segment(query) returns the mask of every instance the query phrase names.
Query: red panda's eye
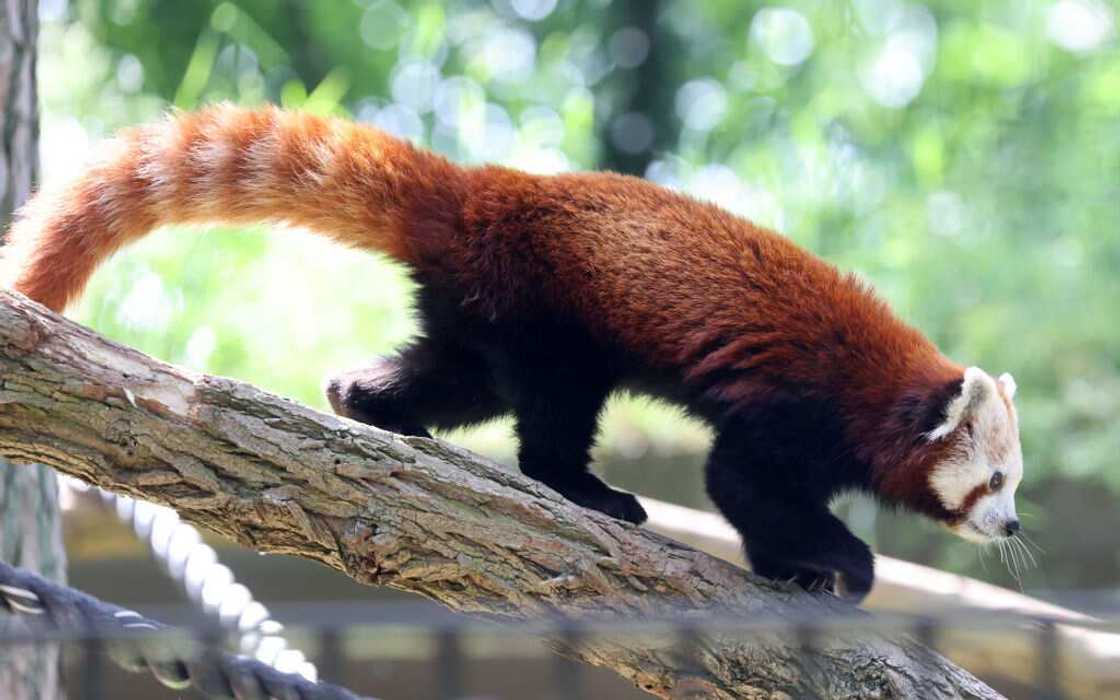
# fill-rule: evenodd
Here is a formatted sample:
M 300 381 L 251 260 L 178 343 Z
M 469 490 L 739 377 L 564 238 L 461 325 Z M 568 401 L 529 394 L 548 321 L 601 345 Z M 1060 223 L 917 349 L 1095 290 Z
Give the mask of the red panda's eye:
M 1004 482 L 1004 476 L 1002 472 L 996 471 L 991 477 L 989 483 L 989 489 L 992 491 L 996 491 L 1000 489 Z

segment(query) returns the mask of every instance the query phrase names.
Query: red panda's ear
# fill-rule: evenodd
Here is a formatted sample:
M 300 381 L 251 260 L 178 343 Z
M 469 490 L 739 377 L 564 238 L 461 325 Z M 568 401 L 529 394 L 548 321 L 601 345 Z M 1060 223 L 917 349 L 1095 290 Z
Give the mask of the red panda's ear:
M 927 434 L 928 440 L 934 441 L 948 436 L 962 424 L 995 390 L 995 381 L 986 373 L 977 367 L 970 367 L 965 370 L 959 393 L 950 397 L 941 410 L 941 422 Z
M 1017 385 L 1013 377 L 1010 373 L 1003 373 L 998 377 L 998 382 L 1005 395 L 1008 400 L 1012 400 L 1014 397 L 1017 389 Z

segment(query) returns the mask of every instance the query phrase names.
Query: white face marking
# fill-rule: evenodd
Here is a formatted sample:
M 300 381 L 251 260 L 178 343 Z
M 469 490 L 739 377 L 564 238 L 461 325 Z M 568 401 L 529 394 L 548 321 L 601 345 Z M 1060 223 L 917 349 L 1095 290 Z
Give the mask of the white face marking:
M 962 538 L 977 542 L 985 542 L 1006 536 L 1006 524 L 1018 521 L 1013 496 L 1024 475 L 1016 412 L 1011 402 L 1015 389 L 1014 380 L 1008 375 L 1002 375 L 998 382 L 978 368 L 969 368 L 965 374 L 961 395 L 952 401 L 947 408 L 945 421 L 929 435 L 932 441 L 957 433 L 957 448 L 949 458 L 934 467 L 930 477 L 930 485 L 945 508 L 956 511 L 965 507 L 970 494 L 977 492 L 983 493 L 969 505 L 963 521 L 952 528 Z M 996 472 L 1002 473 L 1003 485 L 990 494 L 986 487 Z

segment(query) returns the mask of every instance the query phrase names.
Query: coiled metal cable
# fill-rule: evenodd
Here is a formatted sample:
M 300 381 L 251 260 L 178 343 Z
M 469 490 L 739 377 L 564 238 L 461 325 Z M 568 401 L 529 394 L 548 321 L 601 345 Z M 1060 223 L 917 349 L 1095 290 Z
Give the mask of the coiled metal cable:
M 286 673 L 255 659 L 219 652 L 182 634 L 167 634 L 174 630 L 130 610 L 103 602 L 80 591 L 51 582 L 37 575 L 0 562 L 0 610 L 29 617 L 33 622 L 29 626 L 43 638 L 58 632 L 79 635 L 86 640 L 102 640 L 113 661 L 125 670 L 137 672 L 147 669 L 165 686 L 175 689 L 194 687 L 209 697 L 242 700 L 359 700 L 359 696 L 344 688 L 309 680 L 296 673 Z

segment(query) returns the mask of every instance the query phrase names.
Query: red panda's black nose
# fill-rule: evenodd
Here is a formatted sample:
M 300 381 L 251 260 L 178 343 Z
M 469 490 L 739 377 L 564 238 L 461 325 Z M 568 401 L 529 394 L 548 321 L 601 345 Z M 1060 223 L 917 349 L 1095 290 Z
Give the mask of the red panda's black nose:
M 1010 537 L 1016 534 L 1020 529 L 1020 524 L 1018 520 L 1013 520 L 1007 522 L 1004 527 L 1006 535 Z

